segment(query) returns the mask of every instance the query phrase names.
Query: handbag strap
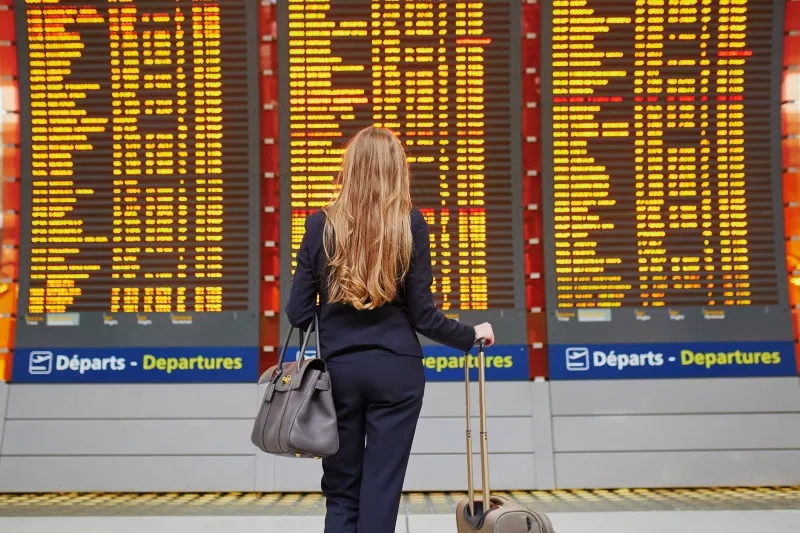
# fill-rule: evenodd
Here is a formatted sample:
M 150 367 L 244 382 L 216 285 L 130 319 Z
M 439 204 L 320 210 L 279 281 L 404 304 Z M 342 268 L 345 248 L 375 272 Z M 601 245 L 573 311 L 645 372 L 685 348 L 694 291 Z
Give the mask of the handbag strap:
M 319 328 L 319 321 L 318 312 L 315 310 L 314 320 L 305 336 L 303 347 L 298 353 L 297 360 L 297 366 L 298 370 L 301 368 L 306 358 L 305 355 L 305 348 L 309 343 L 311 331 L 313 330 L 315 334 L 315 340 L 316 344 L 315 355 L 313 358 L 321 359 Z
M 320 335 L 319 320 L 319 312 L 315 311 L 314 321 L 315 325 L 315 331 L 316 351 L 315 349 L 316 358 L 322 358 L 321 351 Z
M 316 347 L 316 353 L 315 358 L 321 358 L 320 348 L 319 327 L 319 321 L 318 312 L 314 312 L 314 321 L 307 331 L 298 330 L 299 334 L 299 339 L 301 343 L 297 358 L 297 368 L 300 369 L 305 358 L 305 353 L 313 331 L 315 333 Z M 291 336 L 295 328 L 290 326 L 280 352 L 275 373 L 272 380 L 276 380 L 282 376 L 287 352 Z

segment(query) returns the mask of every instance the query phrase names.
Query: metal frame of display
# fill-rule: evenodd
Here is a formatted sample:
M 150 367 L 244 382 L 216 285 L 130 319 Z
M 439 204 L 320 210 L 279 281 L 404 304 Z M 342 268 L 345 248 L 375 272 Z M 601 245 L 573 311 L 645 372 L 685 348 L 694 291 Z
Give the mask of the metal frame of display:
M 17 47 L 13 0 L 0 0 L 0 90 L 0 108 L 3 112 L 0 116 L 0 142 L 2 149 L 0 159 L 0 178 L 2 189 L 2 222 L 0 242 L 0 381 L 10 381 L 18 291 L 19 256 L 20 174 L 20 125 Z
M 523 0 L 521 59 L 522 79 L 522 100 L 523 222 L 524 259 L 525 263 L 525 286 L 529 351 L 529 374 L 531 379 L 548 377 L 548 366 L 546 346 L 546 326 L 545 289 L 543 271 L 543 224 L 541 207 L 542 191 L 541 172 L 542 168 L 540 90 L 541 43 L 540 34 L 541 29 L 540 6 L 537 0 Z
M 276 347 L 279 343 L 280 277 L 280 204 L 279 153 L 279 109 L 277 67 L 277 32 L 275 0 L 262 0 L 259 5 L 258 37 L 260 82 L 261 170 L 262 175 L 261 202 L 261 302 L 260 343 L 262 347 L 260 370 L 264 370 L 275 363 L 277 359 Z
M 785 7 L 785 25 L 783 29 L 783 61 L 781 105 L 782 130 L 781 135 L 783 162 L 783 194 L 786 240 L 786 256 L 789 294 L 793 317 L 796 357 L 800 374 L 800 345 L 797 341 L 800 337 L 800 0 L 787 0 Z

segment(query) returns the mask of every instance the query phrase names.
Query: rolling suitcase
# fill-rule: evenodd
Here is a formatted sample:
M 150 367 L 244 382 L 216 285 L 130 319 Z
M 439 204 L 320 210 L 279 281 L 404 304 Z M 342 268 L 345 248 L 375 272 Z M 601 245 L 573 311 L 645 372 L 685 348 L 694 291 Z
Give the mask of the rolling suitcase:
M 555 533 L 552 524 L 546 515 L 499 496 L 490 496 L 488 462 L 488 447 L 486 423 L 484 345 L 481 340 L 478 357 L 480 440 L 482 486 L 482 498 L 476 502 L 474 490 L 470 409 L 469 352 L 465 356 L 466 417 L 468 496 L 458 504 L 456 517 L 458 533 Z M 483 506 L 486 501 L 490 502 L 488 510 Z

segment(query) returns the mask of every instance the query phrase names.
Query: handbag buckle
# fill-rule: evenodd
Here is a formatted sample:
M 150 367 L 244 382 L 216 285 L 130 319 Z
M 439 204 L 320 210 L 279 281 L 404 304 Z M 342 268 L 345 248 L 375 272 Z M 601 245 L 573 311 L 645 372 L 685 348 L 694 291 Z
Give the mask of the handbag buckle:
M 282 377 L 282 381 L 283 385 L 287 385 L 291 380 L 291 374 L 288 374 Z

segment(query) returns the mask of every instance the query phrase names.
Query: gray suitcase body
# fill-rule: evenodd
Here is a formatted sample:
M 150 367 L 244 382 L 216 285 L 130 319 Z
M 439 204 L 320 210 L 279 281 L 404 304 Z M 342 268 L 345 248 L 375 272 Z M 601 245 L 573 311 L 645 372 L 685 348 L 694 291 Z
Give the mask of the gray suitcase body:
M 545 514 L 520 505 L 499 496 L 492 496 L 489 501 L 491 502 L 491 510 L 487 513 L 482 513 L 482 499 L 477 500 L 474 507 L 476 512 L 473 516 L 469 511 L 469 503 L 467 499 L 459 503 L 457 510 L 457 533 L 556 533 L 550 520 Z
M 472 443 L 470 421 L 469 365 L 465 363 L 466 405 L 467 469 L 468 479 L 468 496 L 457 505 L 456 518 L 458 533 L 555 533 L 551 521 L 545 514 L 523 506 L 499 496 L 490 496 L 488 462 L 488 448 L 486 424 L 484 347 L 481 342 L 478 360 L 479 382 L 480 438 L 482 485 L 482 497 L 476 501 L 475 496 L 472 462 Z M 490 502 L 489 511 L 485 513 L 483 502 Z

